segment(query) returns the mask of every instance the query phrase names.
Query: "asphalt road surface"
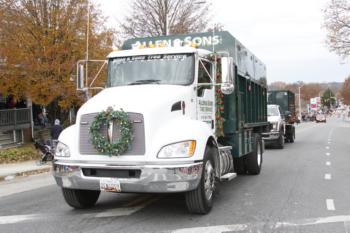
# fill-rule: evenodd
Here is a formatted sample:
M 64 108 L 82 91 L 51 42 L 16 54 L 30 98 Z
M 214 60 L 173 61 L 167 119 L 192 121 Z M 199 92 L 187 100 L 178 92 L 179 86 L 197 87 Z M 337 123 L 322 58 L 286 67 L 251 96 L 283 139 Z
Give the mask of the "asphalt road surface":
M 256 176 L 245 175 L 228 182 L 219 185 L 212 211 L 206 215 L 192 215 L 187 212 L 183 195 L 163 195 L 121 194 L 103 193 L 95 207 L 87 210 L 74 210 L 66 204 L 59 189 L 48 174 L 34 176 L 13 181 L 0 183 L 0 233 L 15 232 L 20 233 L 57 232 L 205 232 L 311 232 L 350 233 L 350 122 L 344 122 L 340 119 L 332 118 L 325 123 L 303 123 L 297 126 L 295 143 L 285 145 L 285 149 L 268 149 L 264 155 L 263 169 L 260 175 Z

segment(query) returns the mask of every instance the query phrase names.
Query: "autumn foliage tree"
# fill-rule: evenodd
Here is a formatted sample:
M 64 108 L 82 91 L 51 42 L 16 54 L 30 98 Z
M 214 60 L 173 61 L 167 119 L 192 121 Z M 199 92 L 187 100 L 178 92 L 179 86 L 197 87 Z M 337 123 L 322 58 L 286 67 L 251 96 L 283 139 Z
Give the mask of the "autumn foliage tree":
M 205 31 L 209 25 L 208 21 L 209 17 L 208 13 L 209 5 L 206 1 L 178 0 L 136 0 L 131 3 L 132 13 L 128 16 L 125 17 L 124 22 L 120 25 L 126 37 L 137 37 L 158 36 L 168 34 L 181 34 Z
M 342 98 L 343 103 L 347 105 L 350 105 L 350 77 L 348 77 L 344 82 L 340 91 L 340 94 Z
M 303 85 L 301 88 L 301 98 L 306 101 L 310 101 L 310 99 L 315 97 L 320 96 L 321 92 L 322 92 L 322 88 L 320 84 L 318 83 L 310 83 Z
M 330 88 L 327 88 L 323 93 L 323 95 L 321 97 L 321 101 L 322 105 L 327 107 L 330 108 L 335 105 L 336 99 L 335 95 Z
M 34 103 L 45 106 L 52 104 L 66 109 L 77 104 L 82 100 L 75 90 L 74 74 L 77 60 L 84 59 L 87 28 L 87 10 L 90 6 L 90 36 L 89 41 L 90 45 L 89 56 L 96 59 L 104 59 L 107 53 L 111 50 L 114 36 L 114 32 L 104 26 L 105 19 L 95 5 L 90 3 L 86 0 L 0 0 L 0 62 L 0 92 L 6 95 L 11 93 L 16 99 L 25 98 L 30 98 Z

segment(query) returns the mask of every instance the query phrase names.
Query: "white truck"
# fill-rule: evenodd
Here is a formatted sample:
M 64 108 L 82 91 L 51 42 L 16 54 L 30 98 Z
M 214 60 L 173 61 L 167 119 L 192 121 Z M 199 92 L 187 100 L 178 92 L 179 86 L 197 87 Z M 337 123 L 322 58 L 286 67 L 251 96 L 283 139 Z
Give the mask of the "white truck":
M 79 109 L 75 124 L 67 128 L 61 133 L 55 155 L 53 169 L 56 182 L 62 189 L 63 195 L 67 203 L 74 208 L 85 208 L 93 206 L 97 201 L 101 191 L 136 193 L 186 193 L 186 204 L 190 212 L 204 214 L 209 212 L 212 206 L 216 182 L 232 180 L 238 174 L 260 174 L 264 146 L 260 133 L 268 131 L 267 112 L 266 72 L 264 64 L 230 34 L 225 32 L 204 33 L 132 39 L 125 42 L 122 50 L 111 52 L 106 59 L 108 66 L 106 88 L 89 100 Z M 79 89 L 87 88 L 83 72 L 85 63 L 78 63 L 78 77 Z
M 264 132 L 262 135 L 265 142 L 266 146 L 273 145 L 280 149 L 284 149 L 284 143 L 287 142 L 294 143 L 295 139 L 295 127 L 294 125 L 297 119 L 295 112 L 295 95 L 293 92 L 286 90 L 276 90 L 268 92 L 268 120 L 272 126 L 270 132 Z
M 268 121 L 271 123 L 272 127 L 270 132 L 263 135 L 263 137 L 266 143 L 266 145 L 272 144 L 276 146 L 281 149 L 283 149 L 284 148 L 285 138 L 286 125 L 281 113 L 279 105 L 268 105 Z

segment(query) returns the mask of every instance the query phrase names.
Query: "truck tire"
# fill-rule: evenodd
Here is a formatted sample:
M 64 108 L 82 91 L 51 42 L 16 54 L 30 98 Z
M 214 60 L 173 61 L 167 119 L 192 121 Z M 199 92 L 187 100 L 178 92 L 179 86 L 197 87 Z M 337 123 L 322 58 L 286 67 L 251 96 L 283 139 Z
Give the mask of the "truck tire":
M 245 158 L 243 157 L 239 157 L 241 158 L 234 158 L 234 162 L 233 160 L 234 165 L 234 169 L 238 176 L 239 175 L 246 174 Z
M 88 208 L 94 206 L 98 199 L 100 194 L 100 191 L 88 190 L 82 190 L 72 189 L 62 188 L 63 195 L 65 200 L 67 204 L 76 209 L 81 209 Z
M 195 190 L 190 191 L 185 194 L 186 204 L 189 212 L 199 214 L 207 214 L 211 210 L 213 203 L 213 196 L 215 189 L 215 169 L 214 156 L 218 156 L 218 152 L 215 148 L 207 147 L 205 151 L 202 174 L 200 182 L 198 186 Z
M 260 173 L 263 160 L 263 155 L 262 140 L 260 136 L 261 135 L 255 134 L 254 139 L 255 142 L 253 146 L 253 151 L 247 155 L 246 156 L 246 167 L 249 174 L 253 175 L 257 175 Z
M 294 143 L 295 139 L 295 127 L 292 127 L 292 133 L 290 134 L 289 141 L 290 143 Z
M 285 142 L 283 132 L 280 132 L 279 138 L 278 139 L 276 143 L 276 145 L 278 149 L 282 149 L 284 148 L 284 144 Z

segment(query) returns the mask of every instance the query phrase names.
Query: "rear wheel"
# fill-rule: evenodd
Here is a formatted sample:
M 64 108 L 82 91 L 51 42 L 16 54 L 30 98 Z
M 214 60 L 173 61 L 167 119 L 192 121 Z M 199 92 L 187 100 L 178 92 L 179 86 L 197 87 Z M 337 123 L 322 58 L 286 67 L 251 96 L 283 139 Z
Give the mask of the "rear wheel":
M 74 208 L 79 209 L 88 208 L 94 206 L 98 199 L 100 194 L 100 191 L 88 190 L 82 190 L 72 189 L 62 188 L 63 195 L 65 200 L 67 204 Z
M 285 139 L 284 138 L 283 132 L 281 131 L 278 139 L 276 144 L 277 148 L 282 149 L 284 148 Z
M 200 182 L 198 186 L 195 190 L 187 192 L 185 195 L 187 208 L 188 208 L 189 212 L 199 214 L 207 214 L 211 210 L 213 203 L 213 196 L 215 189 L 215 168 L 214 157 L 219 152 L 213 148 L 207 147 L 205 151 L 204 159 L 203 164 L 202 176 Z
M 249 174 L 256 175 L 260 173 L 263 160 L 262 140 L 260 136 L 257 134 L 255 134 L 254 138 L 254 142 L 253 151 L 247 155 L 246 156 L 246 167 Z

